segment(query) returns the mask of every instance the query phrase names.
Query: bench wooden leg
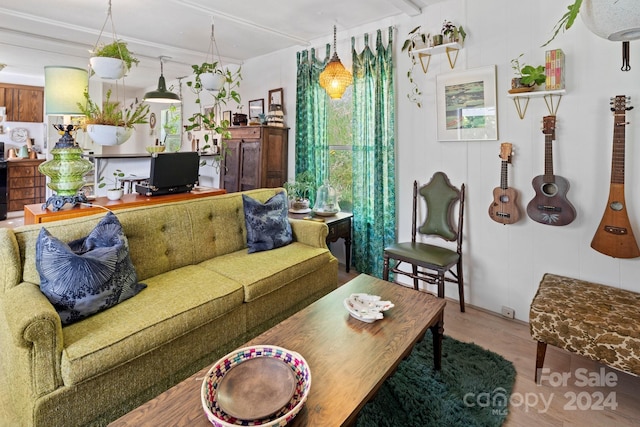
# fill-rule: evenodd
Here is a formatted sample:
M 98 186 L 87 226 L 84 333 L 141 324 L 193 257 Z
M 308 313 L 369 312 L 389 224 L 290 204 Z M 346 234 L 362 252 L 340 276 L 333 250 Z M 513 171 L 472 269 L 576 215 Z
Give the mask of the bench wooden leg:
M 536 384 L 538 384 L 538 378 L 539 373 L 542 370 L 546 352 L 547 344 L 547 343 L 539 341 L 538 340 L 537 347 L 536 361 L 535 380 Z

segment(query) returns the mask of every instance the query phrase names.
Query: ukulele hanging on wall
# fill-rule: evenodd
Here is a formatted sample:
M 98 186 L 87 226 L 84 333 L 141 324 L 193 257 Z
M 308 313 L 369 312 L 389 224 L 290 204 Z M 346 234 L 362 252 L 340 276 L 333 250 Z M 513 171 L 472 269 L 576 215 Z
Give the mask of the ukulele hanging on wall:
M 566 194 L 569 188 L 569 182 L 563 177 L 558 175 L 554 175 L 553 168 L 553 162 L 552 141 L 555 140 L 555 128 L 556 120 L 555 116 L 545 116 L 543 119 L 543 132 L 545 136 L 545 173 L 536 177 L 532 180 L 532 185 L 536 194 L 527 207 L 527 213 L 530 218 L 539 223 L 548 225 L 561 226 L 571 223 L 576 218 L 576 210 L 566 197 Z
M 610 186 L 608 201 L 601 221 L 591 243 L 591 247 L 597 251 L 616 258 L 635 258 L 640 256 L 640 252 L 630 224 L 626 208 L 624 184 L 625 172 L 625 143 L 626 111 L 634 108 L 628 105 L 629 97 L 621 95 L 616 96 L 611 109 L 614 113 L 613 144 Z
M 508 164 L 511 163 L 512 147 L 512 143 L 502 143 L 499 157 L 502 159 L 501 164 L 501 185 L 493 190 L 493 195 L 494 199 L 489 208 L 489 216 L 495 221 L 502 224 L 512 224 L 518 221 L 521 215 L 517 204 L 518 194 L 516 190 L 508 186 Z

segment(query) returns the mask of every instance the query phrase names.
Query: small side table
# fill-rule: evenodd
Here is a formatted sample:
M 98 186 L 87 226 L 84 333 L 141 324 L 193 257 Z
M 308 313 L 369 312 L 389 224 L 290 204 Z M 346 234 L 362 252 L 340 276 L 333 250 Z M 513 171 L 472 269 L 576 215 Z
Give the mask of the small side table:
M 315 216 L 319 218 L 323 219 L 329 230 L 326 240 L 328 247 L 332 242 L 336 242 L 339 238 L 343 238 L 345 243 L 345 256 L 346 272 L 350 272 L 352 234 L 352 220 L 353 214 L 349 212 L 340 212 L 335 215 L 326 217 Z M 295 219 L 302 219 L 312 214 L 297 214 L 289 213 L 289 217 Z

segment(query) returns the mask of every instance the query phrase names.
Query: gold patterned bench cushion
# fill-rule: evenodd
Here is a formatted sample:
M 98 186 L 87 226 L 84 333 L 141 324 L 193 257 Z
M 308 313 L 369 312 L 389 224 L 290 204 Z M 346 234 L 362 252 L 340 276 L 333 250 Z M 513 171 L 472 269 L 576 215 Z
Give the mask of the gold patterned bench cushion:
M 640 375 L 640 294 L 630 291 L 562 276 L 545 273 L 530 307 L 530 332 L 534 339 L 587 357 L 624 371 Z

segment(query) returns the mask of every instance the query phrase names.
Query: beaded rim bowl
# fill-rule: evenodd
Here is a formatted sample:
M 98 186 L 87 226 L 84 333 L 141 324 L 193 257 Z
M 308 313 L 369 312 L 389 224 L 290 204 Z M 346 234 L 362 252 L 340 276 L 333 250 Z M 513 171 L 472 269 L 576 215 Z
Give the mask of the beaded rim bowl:
M 258 345 L 235 350 L 218 360 L 208 371 L 203 381 L 201 389 L 201 400 L 204 411 L 210 422 L 217 427 L 250 426 L 277 427 L 284 426 L 294 418 L 305 404 L 311 385 L 311 374 L 308 364 L 300 354 L 277 346 L 267 345 Z M 269 357 L 281 360 L 293 370 L 296 381 L 296 386 L 292 399 L 280 410 L 266 418 L 255 420 L 243 420 L 235 418 L 225 413 L 220 407 L 216 399 L 216 393 L 225 374 L 235 366 L 247 360 L 259 357 Z

